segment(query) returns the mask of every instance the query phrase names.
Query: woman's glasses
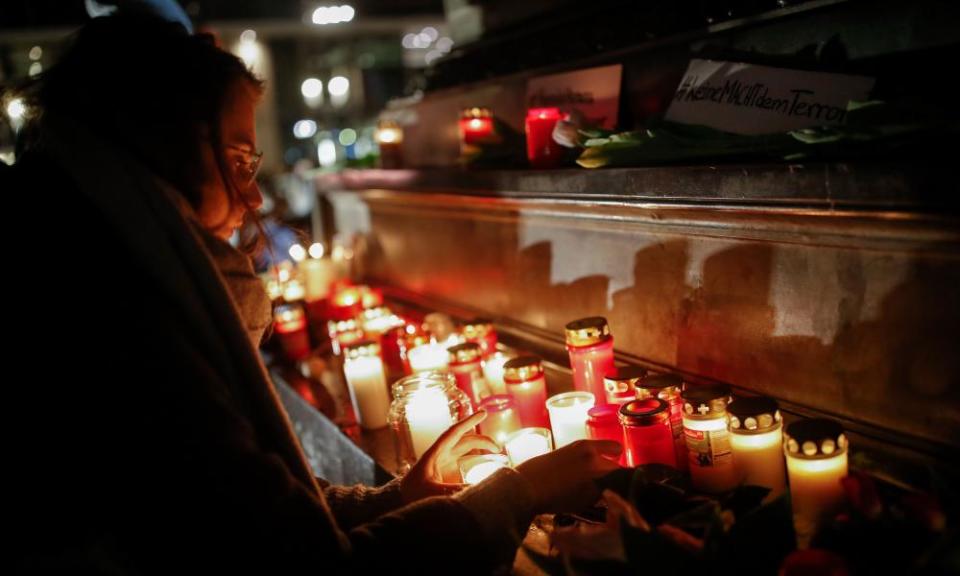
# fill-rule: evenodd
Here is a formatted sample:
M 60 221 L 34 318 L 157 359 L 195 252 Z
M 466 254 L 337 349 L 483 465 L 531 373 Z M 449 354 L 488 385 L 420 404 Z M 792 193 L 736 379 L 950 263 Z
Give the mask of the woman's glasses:
M 263 155 L 263 151 L 258 151 L 238 146 L 228 146 L 226 149 L 238 152 L 239 156 L 233 161 L 233 167 L 238 184 L 245 187 L 253 184 L 260 167 Z

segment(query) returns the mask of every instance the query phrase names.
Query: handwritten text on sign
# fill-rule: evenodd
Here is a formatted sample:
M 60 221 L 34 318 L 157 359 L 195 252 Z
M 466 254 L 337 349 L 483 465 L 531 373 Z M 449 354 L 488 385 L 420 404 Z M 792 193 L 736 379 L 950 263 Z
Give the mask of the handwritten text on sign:
M 745 134 L 765 134 L 816 126 L 844 124 L 848 102 L 852 100 L 866 100 L 875 82 L 872 78 L 829 73 L 811 72 L 759 66 L 741 63 L 693 59 L 690 64 L 665 116 L 667 120 L 687 124 L 699 124 L 734 133 Z
M 599 126 L 610 129 L 615 128 L 617 123 L 622 66 L 618 64 L 535 78 L 528 81 L 527 90 L 527 108 L 558 107 L 564 112 L 576 109 L 582 113 L 588 125 Z

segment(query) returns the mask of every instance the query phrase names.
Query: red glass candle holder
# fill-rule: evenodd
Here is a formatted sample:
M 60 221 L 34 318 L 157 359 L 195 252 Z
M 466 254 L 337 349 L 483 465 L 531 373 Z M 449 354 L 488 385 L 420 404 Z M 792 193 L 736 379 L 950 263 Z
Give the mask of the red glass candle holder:
M 475 342 L 480 346 L 483 358 L 486 359 L 496 352 L 498 337 L 491 320 L 478 318 L 465 323 L 461 329 L 461 333 L 467 342 Z
M 532 168 L 555 168 L 561 165 L 564 150 L 553 138 L 553 131 L 556 124 L 562 117 L 558 107 L 528 109 L 525 124 L 527 147 L 527 155 Z
M 571 364 L 575 390 L 591 392 L 597 400 L 598 404 L 606 402 L 606 389 L 603 376 L 614 370 L 613 339 L 606 319 L 602 317 L 590 317 L 568 323 L 565 328 L 567 348 Z
M 363 293 L 360 287 L 354 286 L 347 286 L 336 291 L 330 301 L 329 312 L 329 319 L 336 321 L 350 320 L 355 318 L 363 311 Z
M 296 362 L 304 359 L 309 355 L 311 350 L 306 318 L 302 308 L 294 305 L 282 305 L 277 307 L 274 313 L 274 328 L 283 354 L 288 360 Z
M 547 392 L 545 377 L 540 359 L 533 356 L 523 356 L 508 361 L 504 366 L 504 379 L 508 393 L 514 398 L 522 425 L 526 427 L 550 428 L 550 422 L 546 406 Z
M 453 373 L 457 385 L 470 399 L 474 407 L 478 407 L 483 399 L 491 395 L 490 389 L 483 375 L 481 348 L 477 343 L 464 343 L 448 348 L 449 356 L 448 368 Z
M 643 464 L 657 463 L 675 467 L 676 461 L 673 436 L 670 424 L 669 406 L 662 400 L 655 398 L 646 398 L 623 405 L 620 409 L 620 421 L 624 431 L 624 446 L 627 465 L 633 467 Z
M 356 320 L 351 318 L 346 320 L 336 321 L 332 320 L 328 322 L 328 333 L 331 341 L 333 354 L 340 355 L 344 347 L 360 342 L 364 339 L 364 333 L 360 328 Z
M 461 147 L 462 152 L 464 146 L 475 146 L 493 141 L 496 137 L 492 113 L 488 108 L 467 108 L 460 112 L 459 128 Z
M 480 404 L 478 408 L 487 412 L 486 418 L 480 423 L 479 428 L 480 433 L 492 438 L 502 447 L 508 436 L 522 428 L 514 399 L 508 395 L 495 395 L 485 398 Z
M 379 167 L 383 169 L 398 169 L 403 167 L 403 153 L 402 149 L 403 139 L 403 129 L 397 122 L 388 120 L 382 120 L 378 124 L 374 137 L 379 149 Z
M 610 404 L 606 404 L 593 407 L 588 411 L 587 428 L 588 439 L 597 440 L 611 440 L 616 442 L 623 446 L 624 442 L 624 431 L 619 418 L 620 405 Z M 624 450 L 617 462 L 622 466 L 626 465 L 626 455 Z
M 636 395 L 638 399 L 653 397 L 663 400 L 669 405 L 671 428 L 674 436 L 675 448 L 678 469 L 687 471 L 689 467 L 686 442 L 683 429 L 683 401 L 681 397 L 684 383 L 682 378 L 675 374 L 652 374 L 640 379 L 636 384 Z

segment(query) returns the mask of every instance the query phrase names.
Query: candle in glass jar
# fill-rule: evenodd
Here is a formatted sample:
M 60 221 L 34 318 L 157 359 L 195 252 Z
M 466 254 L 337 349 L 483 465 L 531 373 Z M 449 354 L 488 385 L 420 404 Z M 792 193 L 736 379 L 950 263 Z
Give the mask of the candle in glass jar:
M 332 320 L 328 322 L 328 334 L 331 340 L 332 350 L 335 355 L 340 355 L 344 347 L 353 344 L 360 342 L 364 339 L 364 335 L 355 319 L 347 319 L 339 321 Z
M 336 291 L 332 297 L 329 311 L 331 319 L 339 321 L 355 319 L 363 309 L 362 302 L 362 294 L 360 288 L 353 286 L 347 286 Z
M 848 474 L 848 443 L 841 424 L 825 419 L 809 419 L 791 423 L 786 429 L 784 446 L 795 529 L 800 547 L 806 547 L 819 524 L 829 519 L 843 508 L 845 500 L 845 494 L 840 480 Z
M 776 401 L 765 397 L 745 397 L 735 399 L 727 408 L 731 444 L 735 467 L 742 484 L 767 487 L 770 491 L 765 500 L 770 501 L 783 494 L 785 487 L 785 473 L 783 455 L 782 419 Z
M 295 303 L 304 300 L 305 296 L 305 290 L 301 282 L 296 279 L 291 279 L 283 286 L 283 298 L 286 303 Z
M 411 369 L 414 373 L 429 371 L 446 370 L 448 366 L 449 354 L 445 345 L 437 342 L 430 342 L 414 347 L 407 352 L 407 358 Z
M 497 338 L 497 334 L 491 320 L 478 318 L 465 323 L 461 328 L 461 333 L 467 342 L 474 342 L 480 345 L 482 353 L 484 359 L 488 359 L 496 352 Z
M 498 351 L 493 353 L 490 357 L 486 358 L 483 363 L 484 375 L 487 380 L 493 394 L 503 394 L 507 393 L 506 385 L 504 379 L 504 367 L 506 362 L 516 357 L 507 353 Z
M 612 440 L 624 446 L 624 429 L 620 422 L 619 415 L 620 405 L 614 404 L 606 404 L 595 406 L 588 411 L 587 418 L 587 435 L 590 440 Z M 626 453 L 624 450 L 619 459 L 620 466 L 626 465 Z
M 368 429 L 378 429 L 387 425 L 390 400 L 378 343 L 370 341 L 364 341 L 345 347 L 344 373 L 354 409 L 363 428 Z
M 448 348 L 448 365 L 456 380 L 458 386 L 471 400 L 474 406 L 478 406 L 483 399 L 492 394 L 483 375 L 481 347 L 475 343 L 463 343 Z
M 668 404 L 657 398 L 645 398 L 622 405 L 619 412 L 620 421 L 623 428 L 624 448 L 627 465 L 633 467 L 645 464 L 656 463 L 675 467 L 676 459 Z
M 614 370 L 613 341 L 606 318 L 601 317 L 590 317 L 568 323 L 565 328 L 567 349 L 570 358 L 575 390 L 592 393 L 599 403 L 606 403 L 606 392 L 604 376 Z
M 389 308 L 380 306 L 366 309 L 362 311 L 359 317 L 360 325 L 365 334 L 371 337 L 375 337 L 379 338 L 390 329 L 405 325 L 403 320 L 391 312 Z
M 284 355 L 291 361 L 299 361 L 310 355 L 310 344 L 305 314 L 300 306 L 292 305 L 282 305 L 277 307 L 274 313 L 274 327 Z
M 378 124 L 377 128 L 374 134 L 374 140 L 377 142 L 379 150 L 379 167 L 385 169 L 400 169 L 403 165 L 403 156 L 402 152 L 403 134 L 403 129 L 397 122 L 390 120 L 381 120 Z
M 554 168 L 560 166 L 563 156 L 563 149 L 553 138 L 553 133 L 556 123 L 563 118 L 558 107 L 551 107 L 547 108 L 534 108 L 527 111 L 525 127 L 527 146 L 527 156 L 532 168 Z
M 366 309 L 382 307 L 383 303 L 383 297 L 382 290 L 378 288 L 374 288 L 366 285 L 358 286 L 360 290 L 361 296 L 361 305 L 364 310 Z
M 322 259 L 322 244 L 316 243 L 311 246 L 309 250 L 311 257 L 299 262 L 298 267 L 304 282 L 305 298 L 309 303 L 327 298 L 332 284 L 335 278 L 335 267 L 330 259 Z
M 693 487 L 703 492 L 717 494 L 737 487 L 738 479 L 734 466 L 727 421 L 726 407 L 730 400 L 730 388 L 724 385 L 702 385 L 687 388 L 681 395 L 684 402 L 683 424 L 688 454 L 688 463 Z
M 677 468 L 684 471 L 688 469 L 688 456 L 683 426 L 683 402 L 681 395 L 684 383 L 682 378 L 675 374 L 652 374 L 644 377 L 636 383 L 635 393 L 638 399 L 653 397 L 664 400 L 669 406 L 671 427 L 674 438 L 677 464 Z
M 606 403 L 611 404 L 621 405 L 631 401 L 637 398 L 636 387 L 639 380 L 647 374 L 647 370 L 641 367 L 635 366 L 627 366 L 623 367 L 616 367 L 608 371 L 604 376 L 605 393 Z
M 478 484 L 500 469 L 509 467 L 509 462 L 507 456 L 500 454 L 483 454 L 463 457 L 458 462 L 463 482 L 468 485 Z
M 508 393 L 514 398 L 522 425 L 526 427 L 550 427 L 550 422 L 546 407 L 547 393 L 546 382 L 540 359 L 534 356 L 524 356 L 508 360 L 504 366 L 504 379 Z
M 448 429 L 455 423 L 450 410 L 448 397 L 442 389 L 432 388 L 425 388 L 412 393 L 406 405 L 406 417 L 416 458 L 420 458 L 427 449 Z
M 408 336 L 406 325 L 402 325 L 389 329 L 381 336 L 381 349 L 382 357 L 388 371 L 392 374 L 407 374 L 411 373 L 409 366 L 406 360 L 406 340 Z
M 512 397 L 508 395 L 494 395 L 486 398 L 481 402 L 479 408 L 487 413 L 486 417 L 479 425 L 480 433 L 491 438 L 502 447 L 507 437 L 521 428 L 520 420 Z
M 463 145 L 471 146 L 485 143 L 491 141 L 495 136 L 493 116 L 489 109 L 475 107 L 462 110 L 459 122 L 460 135 L 461 141 L 461 150 L 463 153 Z
M 549 415 L 551 428 L 557 447 L 562 447 L 575 441 L 587 438 L 586 422 L 587 418 L 587 412 L 594 406 L 595 400 L 593 394 L 587 392 L 575 391 L 555 395 L 548 399 L 546 404 Z
M 552 438 L 549 428 L 531 427 L 522 429 L 507 437 L 504 444 L 505 450 L 513 466 L 517 466 L 530 459 L 550 452 L 553 448 Z

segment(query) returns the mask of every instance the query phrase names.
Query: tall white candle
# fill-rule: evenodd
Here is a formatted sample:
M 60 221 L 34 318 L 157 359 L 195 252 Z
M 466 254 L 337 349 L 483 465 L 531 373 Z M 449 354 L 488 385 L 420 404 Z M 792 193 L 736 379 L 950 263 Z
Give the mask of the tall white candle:
M 382 360 L 377 354 L 345 359 L 344 372 L 350 393 L 352 402 L 362 427 L 368 429 L 376 429 L 386 426 L 389 409 L 389 398 Z
M 503 352 L 496 352 L 484 361 L 483 367 L 484 375 L 494 395 L 507 394 L 504 378 L 504 364 L 514 356 Z
M 448 398 L 443 390 L 438 388 L 426 388 L 412 393 L 406 407 L 406 417 L 409 427 L 415 456 L 419 459 L 423 454 L 454 422 L 450 411 Z
M 557 448 L 564 446 L 578 440 L 587 438 L 587 431 L 586 424 L 588 411 L 595 405 L 595 397 L 591 392 L 575 391 L 556 395 L 547 400 L 546 404 L 549 415 L 551 427 Z
M 550 431 L 545 428 L 524 428 L 509 436 L 504 443 L 505 450 L 513 466 L 517 466 L 530 459 L 547 453 L 552 450 L 552 443 Z
M 419 372 L 439 370 L 444 370 L 448 367 L 449 357 L 446 344 L 431 342 L 411 349 L 408 353 L 408 358 L 412 372 Z
M 310 258 L 299 262 L 298 267 L 304 283 L 305 293 L 305 299 L 310 302 L 326 298 L 329 294 L 331 285 L 335 279 L 336 273 L 334 265 L 329 259 L 315 258 Z

